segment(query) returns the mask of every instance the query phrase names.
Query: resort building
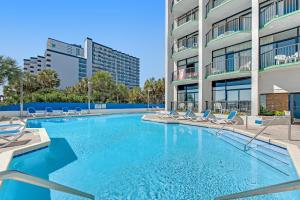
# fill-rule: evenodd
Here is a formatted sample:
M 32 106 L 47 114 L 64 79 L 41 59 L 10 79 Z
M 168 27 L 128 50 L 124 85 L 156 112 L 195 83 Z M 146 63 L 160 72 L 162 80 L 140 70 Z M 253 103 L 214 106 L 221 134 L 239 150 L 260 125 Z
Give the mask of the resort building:
M 236 110 L 258 116 L 261 110 L 278 111 L 290 110 L 294 118 L 300 118 L 300 20 L 300 0 L 282 0 L 278 1 L 268 0 L 208 0 L 204 1 L 192 0 L 166 0 L 166 59 L 165 64 L 166 86 L 166 100 L 167 108 L 186 109 L 190 107 L 199 112 L 208 109 L 221 112 Z
M 27 72 L 32 73 L 34 74 L 39 72 L 43 70 L 43 68 L 44 70 L 46 65 L 45 62 L 46 62 L 45 57 L 41 56 L 36 56 L 38 57 L 32 57 L 28 59 L 24 59 L 24 71 Z
M 109 72 L 117 83 L 125 84 L 127 87 L 131 88 L 135 86 L 139 86 L 140 66 L 139 58 L 134 57 L 97 43 L 87 37 L 84 43 L 84 48 L 80 45 L 66 43 L 49 37 L 47 41 L 47 46 L 44 57 L 38 56 L 37 58 L 33 57 L 29 59 L 24 59 L 24 71 L 32 73 L 37 73 L 44 69 L 54 69 L 58 74 L 61 82 L 59 87 L 63 88 L 74 85 L 82 79 L 86 77 L 90 78 L 96 72 L 100 70 Z

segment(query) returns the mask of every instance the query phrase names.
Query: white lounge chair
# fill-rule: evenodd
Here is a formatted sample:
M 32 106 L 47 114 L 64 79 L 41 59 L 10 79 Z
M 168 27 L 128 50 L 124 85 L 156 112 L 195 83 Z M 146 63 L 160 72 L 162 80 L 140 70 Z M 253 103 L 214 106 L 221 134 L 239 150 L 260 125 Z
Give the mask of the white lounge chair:
M 19 139 L 25 135 L 26 133 L 25 129 L 27 128 L 24 126 L 22 126 L 14 130 L 6 131 L 0 131 L 0 139 L 6 141 L 4 144 L 0 144 L 0 148 L 3 148 L 8 146 L 13 143 L 18 141 L 18 139 Z M 3 135 L 5 136 L 2 136 Z
M 192 110 L 193 109 L 188 109 L 184 115 L 180 115 L 177 119 L 178 120 L 184 120 L 195 119 L 197 117 Z
M 236 118 L 238 113 L 236 112 L 238 111 L 231 111 L 228 115 L 226 119 L 219 119 L 216 118 L 210 121 L 213 123 L 218 124 L 229 124 L 234 125 L 236 123 L 235 118 Z
M 211 114 L 211 110 L 206 110 L 203 114 L 202 116 L 197 117 L 191 121 L 200 122 L 204 122 L 209 121 L 215 118 L 214 115 Z
M 178 112 L 174 110 L 170 111 L 170 112 L 166 114 L 163 114 L 159 117 L 162 118 L 178 118 L 179 116 Z

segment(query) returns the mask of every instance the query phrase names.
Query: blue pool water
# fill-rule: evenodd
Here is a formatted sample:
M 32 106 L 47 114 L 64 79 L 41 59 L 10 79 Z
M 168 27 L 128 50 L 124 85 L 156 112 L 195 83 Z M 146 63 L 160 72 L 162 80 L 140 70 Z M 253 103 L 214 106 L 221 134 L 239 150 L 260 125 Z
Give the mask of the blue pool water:
M 187 199 L 210 200 L 218 196 L 297 179 L 296 173 L 291 165 L 287 165 L 284 173 L 256 158 L 251 154 L 243 152 L 227 141 L 213 134 L 211 129 L 190 126 L 161 124 L 142 121 L 140 113 L 133 115 L 116 115 L 93 117 L 61 118 L 53 119 L 39 119 L 29 121 L 29 127 L 42 127 L 46 129 L 52 141 L 51 145 L 47 148 L 30 153 L 14 158 L 10 168 L 15 169 L 40 177 L 67 185 L 94 194 L 98 200 L 107 199 Z M 12 181 L 6 181 L 0 192 L 0 199 L 9 200 L 73 200 L 81 198 L 66 194 Z M 289 192 L 247 199 L 284 199 L 293 200 L 300 199 L 299 192 Z M 290 160 L 286 157 L 284 158 L 290 164 Z

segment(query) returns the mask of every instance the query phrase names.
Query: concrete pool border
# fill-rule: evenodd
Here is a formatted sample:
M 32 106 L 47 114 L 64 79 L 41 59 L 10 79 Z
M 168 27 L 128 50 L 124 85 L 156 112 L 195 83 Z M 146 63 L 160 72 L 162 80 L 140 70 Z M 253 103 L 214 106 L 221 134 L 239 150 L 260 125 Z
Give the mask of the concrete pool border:
M 298 176 L 300 179 L 300 150 L 298 146 L 294 144 L 292 144 L 285 142 L 272 139 L 269 138 L 264 136 L 259 136 L 257 139 L 259 140 L 287 150 L 291 159 Z M 168 124 L 179 124 L 193 126 L 209 128 L 218 129 L 222 126 L 219 125 L 210 123 L 194 122 L 186 120 L 179 120 L 167 118 L 159 118 L 157 114 L 146 114 L 141 118 L 145 121 Z M 224 130 L 232 131 L 239 134 L 249 137 L 253 137 L 255 135 L 254 134 L 248 131 L 242 130 L 234 127 L 234 129 L 231 127 L 225 127 Z
M 26 130 L 30 131 L 34 131 L 36 130 L 38 131 L 34 133 L 39 135 L 40 141 L 38 142 L 32 143 L 27 145 L 23 145 L 10 150 L 6 151 L 0 153 L 0 171 L 4 171 L 8 170 L 10 164 L 13 158 L 13 157 L 24 154 L 41 149 L 47 147 L 48 147 L 51 142 L 51 141 L 45 129 L 43 128 L 35 129 L 27 128 Z M 2 182 L 0 179 L 0 187 L 2 186 Z

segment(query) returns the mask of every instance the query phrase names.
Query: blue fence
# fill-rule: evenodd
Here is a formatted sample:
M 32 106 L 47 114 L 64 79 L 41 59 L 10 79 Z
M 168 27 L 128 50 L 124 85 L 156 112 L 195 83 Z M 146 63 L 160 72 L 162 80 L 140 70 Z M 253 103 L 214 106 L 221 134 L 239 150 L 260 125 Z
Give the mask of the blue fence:
M 41 103 L 38 102 L 34 103 L 28 103 L 24 104 L 24 111 L 28 110 L 27 109 L 27 108 L 32 107 L 36 109 L 36 110 L 43 111 L 48 107 L 54 108 L 52 109 L 55 110 L 62 110 L 62 108 L 66 107 L 70 109 L 71 110 L 77 108 L 75 107 L 79 107 L 82 109 L 88 109 L 88 104 L 86 103 L 72 103 L 66 102 L 68 103 L 61 102 Z M 144 108 L 148 108 L 148 104 L 116 104 L 112 103 L 102 104 L 97 104 L 91 103 L 91 109 L 133 109 Z M 0 111 L 20 111 L 20 105 L 9 105 L 7 106 L 0 106 Z M 159 107 L 160 108 L 164 108 L 164 104 L 149 104 L 150 109 L 151 108 L 155 108 Z

